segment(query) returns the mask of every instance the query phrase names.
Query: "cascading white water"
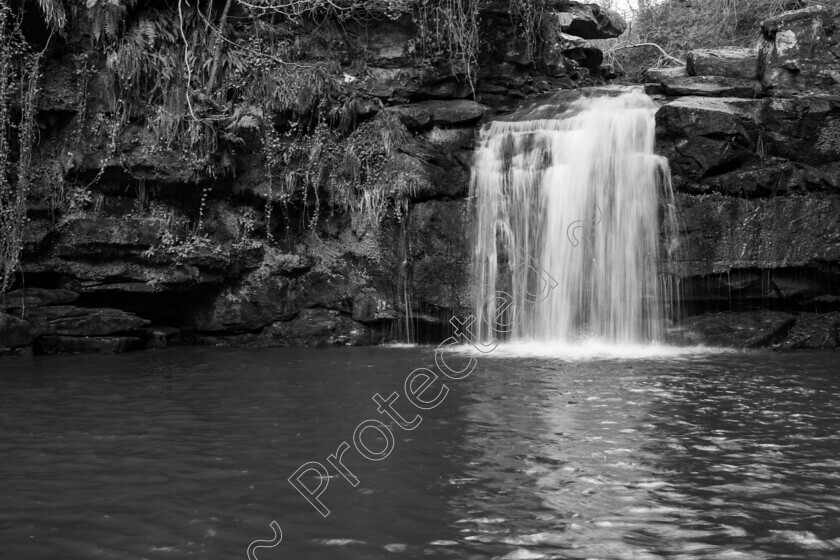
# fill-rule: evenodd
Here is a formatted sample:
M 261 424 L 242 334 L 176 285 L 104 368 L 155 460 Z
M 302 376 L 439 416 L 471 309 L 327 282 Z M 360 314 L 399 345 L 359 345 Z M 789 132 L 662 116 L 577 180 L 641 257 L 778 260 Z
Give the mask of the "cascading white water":
M 612 343 L 642 343 L 662 340 L 665 309 L 658 269 L 660 262 L 660 224 L 664 221 L 666 232 L 675 230 L 673 194 L 667 160 L 654 154 L 656 104 L 638 90 L 615 96 L 583 97 L 560 109 L 548 103 L 517 121 L 495 121 L 483 129 L 473 168 L 472 191 L 477 203 L 477 231 L 473 268 L 475 312 L 482 340 L 491 337 L 489 318 L 497 317 L 498 291 L 509 293 L 514 302 L 507 312 L 518 316 L 510 330 L 511 338 L 547 341 L 593 338 Z M 524 288 L 536 282 L 530 263 L 536 263 L 558 283 L 541 302 L 534 303 Z

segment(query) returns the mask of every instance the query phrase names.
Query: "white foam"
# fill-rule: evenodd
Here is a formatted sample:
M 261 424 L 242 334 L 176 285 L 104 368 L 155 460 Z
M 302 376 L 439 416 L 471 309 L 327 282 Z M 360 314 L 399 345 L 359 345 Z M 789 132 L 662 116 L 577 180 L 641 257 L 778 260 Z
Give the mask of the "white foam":
M 670 359 L 684 357 L 712 355 L 724 353 L 734 353 L 738 350 L 700 346 L 673 346 L 662 344 L 618 344 L 591 340 L 575 343 L 563 341 L 546 342 L 542 341 L 518 341 L 499 345 L 490 352 L 481 352 L 471 345 L 451 346 L 448 351 L 471 355 L 477 358 L 551 358 L 569 361 L 581 361 L 623 359 Z

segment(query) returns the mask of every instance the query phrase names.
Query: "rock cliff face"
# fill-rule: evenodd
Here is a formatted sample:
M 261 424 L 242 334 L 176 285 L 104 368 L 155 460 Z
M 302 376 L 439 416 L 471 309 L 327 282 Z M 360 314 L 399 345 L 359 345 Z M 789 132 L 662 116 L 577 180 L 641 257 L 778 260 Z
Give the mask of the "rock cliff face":
M 558 0 L 549 2 L 537 45 L 529 45 L 514 30 L 505 2 L 491 2 L 482 18 L 482 42 L 474 87 L 447 67 L 430 65 L 416 49 L 418 31 L 410 21 L 384 21 L 363 27 L 323 28 L 307 42 L 310 60 L 340 60 L 352 95 L 350 130 L 384 115 L 397 121 L 407 134 L 399 148 L 385 154 L 380 173 L 394 187 L 385 195 L 394 203 L 377 224 L 359 222 L 331 193 L 326 178 L 309 194 L 278 198 L 260 152 L 218 152 L 205 173 L 197 174 L 183 153 L 157 146 L 141 114 L 119 129 L 108 125 L 119 104 L 113 78 L 101 60 L 89 76 L 80 69 L 87 38 L 72 38 L 49 53 L 37 115 L 40 135 L 35 164 L 40 189 L 33 190 L 18 289 L 0 297 L 0 353 L 114 352 L 184 343 L 252 345 L 368 344 L 391 340 L 436 341 L 446 336 L 449 317 L 469 313 L 472 210 L 468 192 L 475 127 L 510 112 L 538 93 L 603 84 L 602 54 L 587 41 L 620 35 L 625 22 L 596 6 Z M 763 23 L 761 48 L 698 50 L 690 55 L 686 67 L 649 70 L 647 90 L 663 103 L 657 115 L 658 152 L 670 158 L 681 218 L 680 244 L 668 272 L 678 279 L 687 318 L 678 336 L 688 341 L 757 346 L 780 343 L 783 348 L 837 347 L 840 343 L 840 62 L 838 15 L 816 4 Z M 202 235 L 189 246 L 171 242 L 179 231 L 199 229 Z M 275 127 L 288 126 L 279 114 Z
M 763 23 L 761 44 L 756 50 L 727 48 L 692 52 L 686 67 L 648 71 L 648 93 L 661 96 L 663 104 L 657 115 L 658 151 L 670 159 L 682 217 L 680 247 L 670 271 L 681 279 L 688 314 L 717 310 L 730 313 L 705 321 L 691 319 L 685 325 L 695 331 L 728 332 L 724 324 L 760 324 L 753 315 L 732 313 L 763 308 L 795 315 L 768 315 L 772 336 L 746 337 L 746 346 L 779 342 L 795 323 L 798 342 L 782 343 L 786 347 L 838 346 L 837 320 L 819 321 L 806 314 L 835 312 L 840 301 L 840 102 L 840 19 L 828 8 L 816 5 L 779 15 Z M 803 332 L 810 323 L 815 328 L 813 344 Z
M 508 2 L 489 2 L 481 16 L 481 42 L 473 84 L 446 65 L 432 63 L 418 47 L 420 31 L 410 19 L 295 27 L 297 43 L 306 45 L 306 64 L 322 61 L 341 64 L 345 97 L 333 100 L 346 118 L 326 134 L 349 134 L 384 116 L 398 122 L 403 139 L 398 148 L 385 151 L 378 174 L 391 186 L 382 199 L 362 198 L 360 203 L 389 209 L 377 224 L 358 220 L 322 177 L 313 189 L 278 197 L 278 182 L 293 180 L 293 174 L 275 170 L 272 184 L 265 155 L 253 150 L 219 150 L 199 173 L 186 154 L 156 143 L 151 114 L 131 114 L 124 123 L 113 123 L 120 107 L 119 88 L 106 60 L 91 49 L 88 36 L 54 39 L 44 67 L 37 116 L 40 138 L 35 155 L 36 185 L 29 200 L 29 218 L 17 290 L 0 297 L 0 353 L 111 352 L 184 343 L 279 345 L 369 344 L 389 340 L 440 339 L 452 314 L 465 314 L 469 298 L 469 169 L 476 125 L 511 109 L 524 98 L 547 91 L 603 83 L 602 55 L 587 40 L 619 36 L 626 26 L 622 19 L 596 6 L 563 0 L 550 0 L 536 44 L 525 42 L 512 21 Z M 31 17 L 26 30 L 31 43 L 44 45 L 49 31 Z M 285 132 L 292 124 L 282 113 L 274 117 L 274 129 Z M 325 143 L 306 146 L 314 160 Z M 192 230 L 191 244 L 176 241 Z

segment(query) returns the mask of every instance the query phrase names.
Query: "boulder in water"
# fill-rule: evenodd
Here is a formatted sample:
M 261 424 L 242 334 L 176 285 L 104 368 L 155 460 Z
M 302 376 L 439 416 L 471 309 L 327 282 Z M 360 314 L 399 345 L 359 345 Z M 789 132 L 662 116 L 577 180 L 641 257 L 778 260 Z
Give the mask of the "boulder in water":
M 294 346 L 305 347 L 312 346 L 355 345 L 377 343 L 371 339 L 372 331 L 364 325 L 337 311 L 320 308 L 303 309 L 296 318 L 290 321 L 276 323 L 268 330 L 275 341 L 285 346 Z
M 86 353 L 112 354 L 121 353 L 142 349 L 144 344 L 139 337 L 88 337 L 66 336 L 46 336 L 38 339 L 37 346 L 40 351 L 45 354 L 63 354 Z
M 29 321 L 23 320 L 18 317 L 0 312 L 0 348 L 16 348 L 31 345 L 39 333 L 37 329 Z
M 835 312 L 824 314 L 804 314 L 798 317 L 796 324 L 779 348 L 783 350 L 802 349 L 831 349 L 840 348 L 840 312 Z
M 795 316 L 789 314 L 769 311 L 751 311 L 740 313 L 712 313 L 687 318 L 679 324 L 680 338 L 692 344 L 702 344 L 715 347 L 750 348 L 764 347 L 782 341 L 796 322 Z

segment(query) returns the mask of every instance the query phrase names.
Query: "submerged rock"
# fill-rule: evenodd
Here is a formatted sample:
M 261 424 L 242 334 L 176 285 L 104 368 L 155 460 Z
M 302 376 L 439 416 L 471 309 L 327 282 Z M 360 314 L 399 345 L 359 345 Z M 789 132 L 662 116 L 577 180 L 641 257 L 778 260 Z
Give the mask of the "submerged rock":
M 46 336 L 38 339 L 37 346 L 41 353 L 48 354 L 66 354 L 83 353 L 116 354 L 142 349 L 144 345 L 142 340 L 137 337 L 97 337 L 93 336 L 87 337 L 65 336 Z
M 29 322 L 18 317 L 0 312 L 0 348 L 17 348 L 31 345 L 39 333 L 36 327 Z
M 370 329 L 366 326 L 337 311 L 320 308 L 303 309 L 296 318 L 290 321 L 277 323 L 271 327 L 270 333 L 275 342 L 285 346 L 296 346 L 300 347 L 346 345 L 375 344 L 378 340 Z
M 802 349 L 833 349 L 840 348 L 840 312 L 824 314 L 804 314 L 798 317 L 796 324 L 791 330 L 787 337 L 778 348 L 783 350 Z
M 702 344 L 715 347 L 752 348 L 764 347 L 782 341 L 795 323 L 797 318 L 790 314 L 768 311 L 752 311 L 740 313 L 718 313 L 701 315 L 687 318 L 678 324 L 679 337 L 684 341 L 694 344 Z

